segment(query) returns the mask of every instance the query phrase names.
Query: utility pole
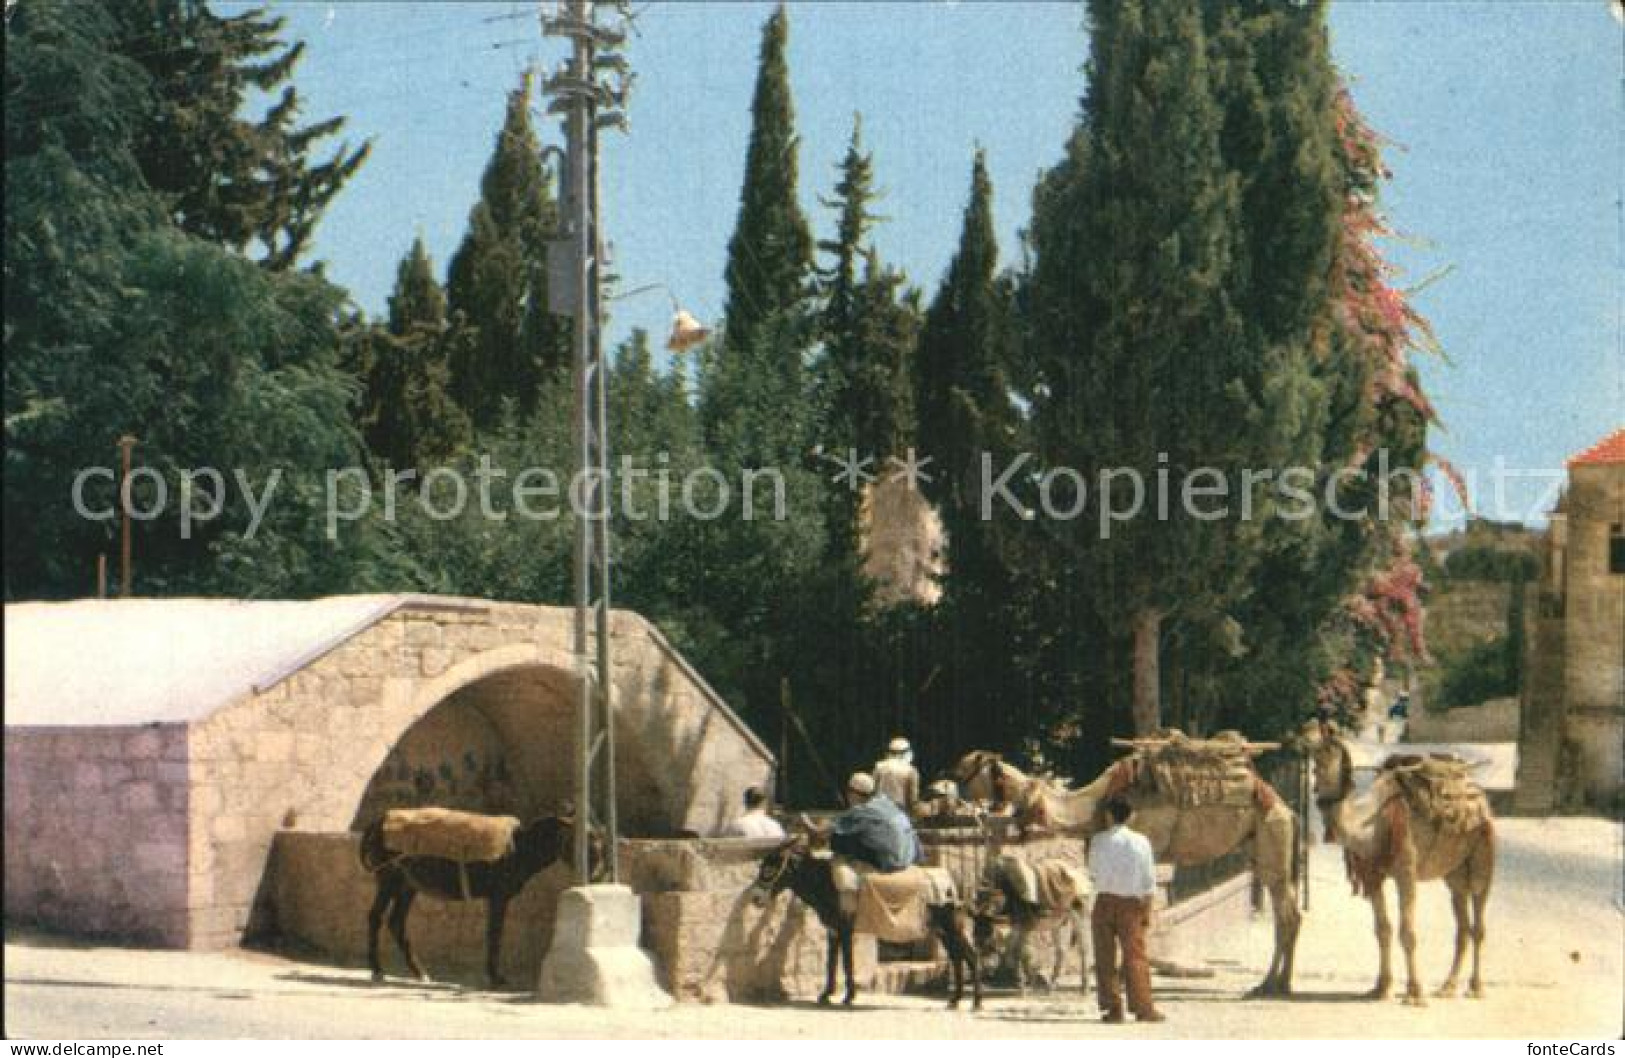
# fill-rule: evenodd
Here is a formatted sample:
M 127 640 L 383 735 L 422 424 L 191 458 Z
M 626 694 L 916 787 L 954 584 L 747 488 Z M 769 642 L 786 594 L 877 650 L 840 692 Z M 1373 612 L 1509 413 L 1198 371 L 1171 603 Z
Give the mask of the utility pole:
M 574 554 L 575 617 L 573 646 L 578 672 L 578 725 L 575 753 L 576 819 L 573 850 L 576 874 L 583 884 L 591 881 L 590 836 L 594 826 L 602 829 L 610 883 L 619 883 L 612 704 L 611 599 L 606 369 L 602 333 L 603 240 L 599 216 L 598 131 L 605 126 L 624 126 L 623 108 L 630 80 L 625 59 L 615 51 L 625 41 L 624 31 L 599 23 L 598 12 L 608 8 L 625 18 L 625 5 L 564 0 L 553 16 L 542 13 L 542 33 L 570 40 L 572 56 L 564 69 L 543 81 L 550 112 L 563 115 L 566 144 L 563 169 L 564 238 L 548 247 L 551 310 L 573 320 L 574 429 L 578 485 L 571 489 L 576 531 Z
M 122 474 L 120 491 L 121 527 L 121 575 L 120 598 L 129 598 L 132 590 L 132 559 L 131 520 L 132 490 L 130 482 L 132 458 L 132 450 L 137 441 L 133 435 L 125 434 L 119 438 L 117 443 L 121 451 Z

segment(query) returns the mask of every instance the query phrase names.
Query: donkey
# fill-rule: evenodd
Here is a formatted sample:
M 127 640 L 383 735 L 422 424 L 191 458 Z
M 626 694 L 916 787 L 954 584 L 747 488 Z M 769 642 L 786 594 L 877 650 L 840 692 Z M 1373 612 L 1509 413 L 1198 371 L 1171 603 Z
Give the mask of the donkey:
M 836 987 L 837 952 L 844 968 L 846 984 L 843 1005 L 852 1006 L 856 992 L 853 969 L 853 940 L 856 922 L 856 912 L 843 910 L 834 875 L 834 860 L 812 855 L 806 835 L 796 836 L 766 856 L 749 891 L 754 905 L 761 907 L 786 888 L 813 910 L 826 930 L 826 985 L 817 1002 L 828 1006 Z M 940 939 L 951 960 L 954 989 L 947 1008 L 956 1009 L 963 997 L 965 973 L 967 966 L 973 989 L 973 1010 L 982 1008 L 982 987 L 979 957 L 966 932 L 966 913 L 958 904 L 947 904 L 929 907 L 929 931 Z
M 1012 971 L 1018 988 L 1025 995 L 1029 981 L 1027 942 L 1033 931 L 1049 931 L 1055 958 L 1047 984 L 1057 988 L 1067 952 L 1075 948 L 1079 954 L 1083 990 L 1089 991 L 1088 968 L 1091 937 L 1089 915 L 1093 899 L 1093 885 L 1083 868 L 1058 860 L 1042 861 L 1031 868 L 1046 874 L 1059 873 L 1058 885 L 1039 884 L 1038 902 L 1027 900 L 1010 861 L 1003 858 L 986 865 L 974 912 L 974 935 L 978 951 L 985 954 L 992 950 L 997 922 L 1002 918 L 1009 922 L 1010 934 L 999 965 Z
M 424 982 L 429 977 L 410 946 L 406 921 L 416 896 L 422 892 L 443 900 L 483 899 L 488 902 L 486 975 L 491 988 L 502 988 L 506 983 L 500 971 L 500 948 L 508 905 L 537 873 L 568 855 L 572 838 L 572 820 L 544 816 L 516 829 L 511 850 L 498 860 L 465 864 L 441 857 L 397 855 L 385 848 L 381 818 L 365 829 L 360 846 L 361 865 L 376 877 L 376 895 L 368 915 L 368 961 L 374 982 L 385 980 L 379 957 L 379 929 L 387 917 L 389 929 L 413 977 Z M 596 878 L 602 858 L 602 838 L 595 829 L 589 846 L 592 875 Z

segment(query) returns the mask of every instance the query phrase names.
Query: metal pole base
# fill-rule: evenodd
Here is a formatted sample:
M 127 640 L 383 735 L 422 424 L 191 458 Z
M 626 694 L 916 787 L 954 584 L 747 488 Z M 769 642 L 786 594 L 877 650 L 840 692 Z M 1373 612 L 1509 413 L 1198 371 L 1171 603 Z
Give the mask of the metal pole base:
M 666 1009 L 674 1002 L 657 984 L 652 960 L 637 944 L 641 928 L 641 899 L 625 885 L 589 885 L 569 889 L 560 895 L 552 942 L 539 974 L 538 993 L 542 1001 L 628 1009 Z

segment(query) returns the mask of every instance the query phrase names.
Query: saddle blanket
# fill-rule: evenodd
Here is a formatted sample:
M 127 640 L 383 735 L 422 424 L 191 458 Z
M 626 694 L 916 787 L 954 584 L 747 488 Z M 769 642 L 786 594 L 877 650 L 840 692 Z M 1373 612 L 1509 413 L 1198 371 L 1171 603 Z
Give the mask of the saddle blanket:
M 897 872 L 881 873 L 862 863 L 837 861 L 832 870 L 843 911 L 856 911 L 856 932 L 874 935 L 878 940 L 890 943 L 911 943 L 929 934 L 929 908 L 957 903 L 958 893 L 951 874 L 941 867 L 911 867 Z
M 1085 900 L 1093 894 L 1092 880 L 1085 868 L 1057 859 L 1047 860 L 1032 864 L 1012 855 L 1001 856 L 1000 863 L 1017 897 L 1024 902 L 1047 911 L 1068 910 L 1075 901 Z
M 507 854 L 513 847 L 513 835 L 520 825 L 518 818 L 491 816 L 433 807 L 413 809 L 396 809 L 386 812 L 383 821 L 384 846 L 391 852 L 407 856 L 432 856 L 465 863 L 496 860 Z

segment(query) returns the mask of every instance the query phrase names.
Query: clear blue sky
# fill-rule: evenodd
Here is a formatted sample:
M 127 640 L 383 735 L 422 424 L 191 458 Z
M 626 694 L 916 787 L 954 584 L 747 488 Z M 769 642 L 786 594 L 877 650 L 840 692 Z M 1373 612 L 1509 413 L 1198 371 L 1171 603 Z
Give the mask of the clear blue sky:
M 1445 423 L 1434 447 L 1478 480 L 1474 505 L 1489 511 L 1496 460 L 1518 469 L 1551 468 L 1625 421 L 1625 222 L 1625 30 L 1603 0 L 1344 2 L 1331 11 L 1334 52 L 1370 122 L 1392 141 L 1385 206 L 1400 237 L 1386 246 L 1405 283 L 1454 267 L 1418 298 L 1453 363 L 1426 363 L 1426 381 Z M 791 4 L 790 66 L 799 122 L 802 201 L 822 236 L 831 224 L 817 197 L 828 194 L 856 111 L 861 111 L 889 221 L 877 233 L 880 250 L 930 293 L 941 276 L 956 238 L 975 145 L 987 148 L 1005 259 L 1014 253 L 1035 176 L 1057 158 L 1078 106 L 1088 45 L 1079 4 L 942 2 Z M 528 62 L 557 63 L 564 44 L 539 38 L 534 3 L 273 2 L 309 49 L 296 77 L 310 116 L 348 115 L 350 136 L 374 139 L 373 157 L 331 209 L 318 234 L 315 254 L 368 312 L 381 312 L 400 256 L 421 231 L 441 273 L 460 238 L 510 90 Z M 703 320 L 720 315 L 725 248 L 737 210 L 760 28 L 771 4 L 681 2 L 649 4 L 628 52 L 637 73 L 630 137 L 609 136 L 604 171 L 606 218 L 626 290 L 659 281 Z M 615 334 L 639 325 L 663 335 L 670 305 L 658 292 L 616 306 Z M 1507 498 L 1514 514 L 1530 508 L 1536 487 L 1523 482 Z

